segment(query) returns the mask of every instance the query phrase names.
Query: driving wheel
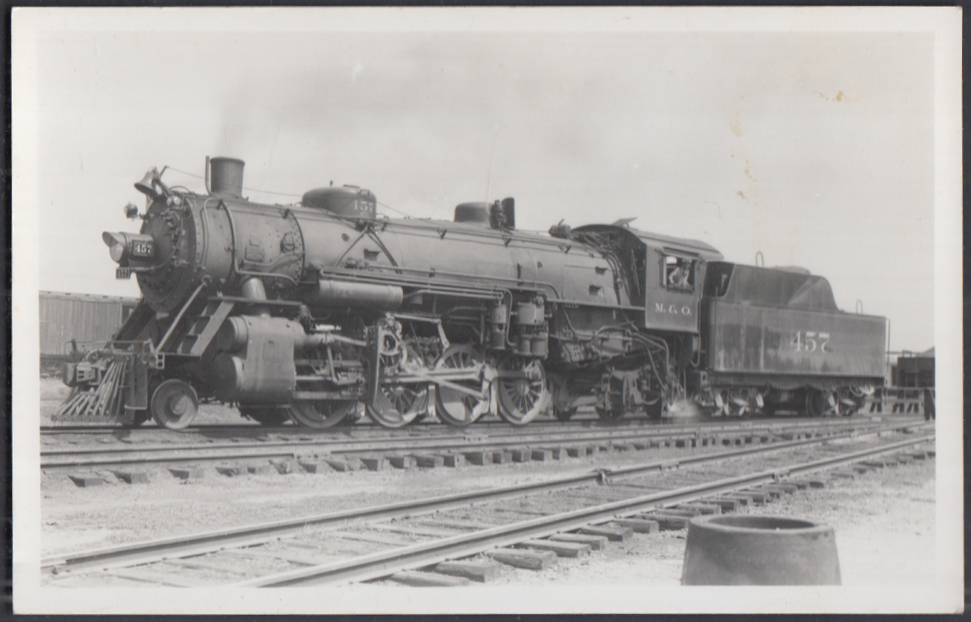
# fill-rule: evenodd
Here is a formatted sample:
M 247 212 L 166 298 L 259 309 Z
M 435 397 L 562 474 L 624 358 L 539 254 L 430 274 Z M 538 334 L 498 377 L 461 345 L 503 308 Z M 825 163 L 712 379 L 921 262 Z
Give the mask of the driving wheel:
M 498 368 L 497 390 L 499 413 L 502 418 L 514 425 L 526 425 L 547 409 L 550 402 L 550 396 L 542 363 L 540 359 L 528 359 L 514 355 L 503 358 L 499 363 Z M 516 374 L 505 378 L 504 374 Z
M 379 387 L 374 402 L 366 406 L 367 413 L 377 424 L 390 428 L 398 428 L 406 426 L 427 412 L 429 403 L 427 386 L 419 385 L 400 384 L 396 385 L 383 385 Z
M 458 388 L 439 384 L 436 391 L 436 412 L 438 417 L 445 422 L 457 426 L 464 426 L 472 423 L 489 410 L 489 401 L 471 393 L 462 391 Z M 447 349 L 435 365 L 435 370 L 481 370 L 484 365 L 482 358 L 475 349 L 467 345 L 457 345 Z M 488 394 L 488 385 L 477 379 L 476 381 L 454 381 L 452 384 L 467 388 L 471 391 Z

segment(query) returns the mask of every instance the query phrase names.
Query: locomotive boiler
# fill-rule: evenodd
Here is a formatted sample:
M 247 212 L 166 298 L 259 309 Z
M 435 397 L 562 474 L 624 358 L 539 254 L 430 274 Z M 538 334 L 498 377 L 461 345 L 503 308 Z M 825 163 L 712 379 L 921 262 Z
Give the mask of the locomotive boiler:
M 602 419 L 616 419 L 631 411 L 659 418 L 687 399 L 728 416 L 790 408 L 820 414 L 849 414 L 883 378 L 885 320 L 837 310 L 827 280 L 798 269 L 767 269 L 729 263 L 709 244 L 639 231 L 624 221 L 573 228 L 560 224 L 543 233 L 516 230 L 514 199 L 457 205 L 453 221 L 379 217 L 375 195 L 355 186 L 313 188 L 295 205 L 263 205 L 243 198 L 243 161 L 214 157 L 206 166 L 207 194 L 167 186 L 155 168 L 134 186 L 147 197 L 147 209 L 126 208 L 129 217 L 143 221 L 139 233 L 104 232 L 118 278 L 136 277 L 143 299 L 107 347 L 64 370 L 73 394 L 58 412 L 58 419 L 116 420 L 137 424 L 151 418 L 170 429 L 186 427 L 204 399 L 236 405 L 242 415 L 268 425 L 291 420 L 316 429 L 333 426 L 362 408 L 378 424 L 397 428 L 429 414 L 451 425 L 465 426 L 490 413 L 521 426 L 546 413 L 567 420 L 581 405 L 593 406 Z

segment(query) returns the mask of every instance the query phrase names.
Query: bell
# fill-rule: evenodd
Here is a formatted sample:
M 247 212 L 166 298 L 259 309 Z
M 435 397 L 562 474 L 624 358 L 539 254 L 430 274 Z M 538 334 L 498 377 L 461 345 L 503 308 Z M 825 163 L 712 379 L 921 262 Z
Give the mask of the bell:
M 153 187 L 158 175 L 157 167 L 149 170 L 142 179 L 134 184 L 135 188 L 153 200 L 158 196 L 158 192 Z

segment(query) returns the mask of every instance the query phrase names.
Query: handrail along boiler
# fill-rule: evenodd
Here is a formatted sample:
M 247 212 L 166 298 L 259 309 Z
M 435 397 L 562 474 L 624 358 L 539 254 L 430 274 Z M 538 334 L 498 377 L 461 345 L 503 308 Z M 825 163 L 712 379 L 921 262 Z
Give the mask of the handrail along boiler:
M 731 264 L 709 244 L 639 231 L 625 221 L 572 228 L 561 223 L 544 234 L 516 230 L 514 199 L 457 205 L 454 221 L 378 217 L 373 193 L 351 185 L 310 190 L 297 205 L 266 205 L 243 198 L 243 161 L 230 158 L 207 159 L 207 194 L 166 186 L 155 168 L 134 186 L 148 198 L 144 214 L 130 204 L 125 213 L 142 221 L 140 233 L 104 232 L 119 278 L 136 277 L 143 299 L 109 344 L 64 371 L 73 392 L 56 416 L 62 420 L 113 420 L 137 424 L 151 417 L 168 428 L 184 428 L 196 414 L 200 398 L 236 404 L 243 415 L 267 425 L 292 420 L 315 429 L 333 426 L 363 406 L 372 420 L 391 428 L 405 425 L 432 411 L 442 421 L 461 427 L 491 412 L 517 426 L 548 412 L 564 420 L 586 404 L 608 421 L 633 411 L 660 419 L 687 399 L 728 416 L 790 408 L 818 414 L 851 414 L 882 379 L 886 332 L 883 318 L 843 313 L 836 308 L 827 280 L 796 268 L 775 269 Z

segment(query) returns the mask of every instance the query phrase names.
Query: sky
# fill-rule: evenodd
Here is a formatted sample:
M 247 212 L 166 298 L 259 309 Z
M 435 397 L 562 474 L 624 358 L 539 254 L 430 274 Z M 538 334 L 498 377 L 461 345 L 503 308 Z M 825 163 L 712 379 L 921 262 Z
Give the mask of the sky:
M 204 156 L 230 156 L 246 160 L 244 185 L 251 200 L 292 203 L 306 190 L 331 183 L 360 185 L 374 192 L 387 215 L 450 219 L 457 203 L 515 197 L 518 228 L 544 231 L 562 219 L 572 226 L 634 217 L 637 229 L 709 242 L 730 261 L 752 264 L 760 251 L 767 266 L 799 265 L 830 279 L 839 308 L 890 317 L 892 349 L 924 350 L 934 344 L 934 132 L 933 36 L 925 33 L 329 31 L 245 32 L 196 25 L 191 31 L 154 31 L 122 22 L 109 27 L 43 32 L 38 38 L 37 93 L 38 213 L 43 231 L 38 249 L 40 290 L 138 296 L 136 281 L 117 281 L 101 231 L 135 231 L 138 223 L 124 219 L 123 206 L 145 200 L 132 186 L 149 168 L 170 166 L 162 181 L 203 191 Z

